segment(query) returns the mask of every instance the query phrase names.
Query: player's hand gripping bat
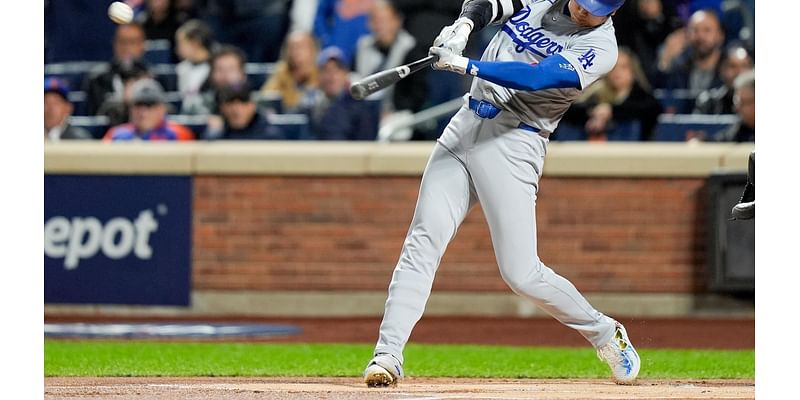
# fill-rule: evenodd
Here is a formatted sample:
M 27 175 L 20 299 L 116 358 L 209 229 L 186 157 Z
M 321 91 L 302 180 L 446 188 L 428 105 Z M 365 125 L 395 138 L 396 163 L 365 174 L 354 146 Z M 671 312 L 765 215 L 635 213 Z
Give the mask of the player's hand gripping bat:
M 353 98 L 357 100 L 361 100 L 378 91 L 386 88 L 392 85 L 411 74 L 431 65 L 437 60 L 437 56 L 429 56 L 401 66 L 381 71 L 366 77 L 357 82 L 353 83 L 350 87 L 350 92 Z

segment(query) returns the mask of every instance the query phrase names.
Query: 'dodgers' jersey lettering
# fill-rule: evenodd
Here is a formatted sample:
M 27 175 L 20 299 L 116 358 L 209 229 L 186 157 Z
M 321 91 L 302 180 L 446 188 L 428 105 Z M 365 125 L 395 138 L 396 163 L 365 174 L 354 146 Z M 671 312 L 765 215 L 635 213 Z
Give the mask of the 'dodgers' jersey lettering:
M 612 69 L 617 59 L 617 46 L 611 17 L 598 28 L 586 28 L 577 25 L 563 12 L 569 0 L 541 0 L 524 2 L 526 6 L 503 22 L 501 30 L 495 35 L 482 56 L 481 61 L 516 61 L 535 64 L 552 55 L 559 54 L 569 61 L 570 67 L 562 66 L 567 69 L 573 69 L 578 73 L 581 87 L 585 88 Z M 484 99 L 517 116 L 520 120 L 548 133 L 552 132 L 569 106 L 580 94 L 581 90 L 572 88 L 535 91 L 520 91 L 503 87 L 481 79 L 474 79 L 469 93 L 475 98 Z

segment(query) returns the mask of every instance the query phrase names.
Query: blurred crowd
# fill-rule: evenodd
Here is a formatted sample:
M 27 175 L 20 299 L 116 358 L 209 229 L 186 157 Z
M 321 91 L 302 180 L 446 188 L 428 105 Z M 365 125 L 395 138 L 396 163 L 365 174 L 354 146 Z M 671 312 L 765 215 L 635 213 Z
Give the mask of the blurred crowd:
M 133 23 L 116 26 L 111 44 L 113 56 L 105 62 L 67 68 L 67 63 L 50 63 L 45 70 L 45 140 L 100 139 L 105 141 L 146 140 L 376 140 L 380 127 L 401 117 L 462 96 L 471 81 L 458 75 L 427 69 L 361 101 L 354 100 L 347 91 L 351 82 L 367 75 L 424 57 L 439 30 L 459 16 L 461 0 L 128 0 L 136 15 Z M 625 141 L 686 140 L 745 142 L 755 140 L 754 0 L 628 0 L 613 18 L 620 50 L 617 64 L 607 76 L 585 90 L 583 96 L 569 109 L 551 140 Z M 448 118 L 415 127 L 404 139 L 434 140 Z M 491 27 L 472 35 L 466 55 L 477 58 L 498 27 Z M 82 7 L 81 0 L 69 0 Z

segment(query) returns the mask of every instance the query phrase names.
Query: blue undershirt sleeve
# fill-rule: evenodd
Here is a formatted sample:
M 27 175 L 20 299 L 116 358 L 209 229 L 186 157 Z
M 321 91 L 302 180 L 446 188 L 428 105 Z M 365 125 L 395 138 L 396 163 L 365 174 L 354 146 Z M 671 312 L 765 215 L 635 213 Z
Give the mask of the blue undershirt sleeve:
M 510 61 L 483 61 L 469 60 L 467 72 L 480 78 L 508 88 L 532 91 L 556 88 L 581 88 L 579 76 L 575 69 L 563 56 L 557 54 L 546 58 L 537 64 L 533 65 L 522 62 Z

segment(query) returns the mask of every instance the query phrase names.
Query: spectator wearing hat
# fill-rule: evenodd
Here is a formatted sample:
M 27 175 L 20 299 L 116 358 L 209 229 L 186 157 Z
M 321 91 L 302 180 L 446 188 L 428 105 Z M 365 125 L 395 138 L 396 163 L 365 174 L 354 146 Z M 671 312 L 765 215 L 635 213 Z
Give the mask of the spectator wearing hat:
M 249 86 L 245 83 L 243 84 L 226 87 L 220 90 L 218 94 L 219 105 L 222 117 L 222 124 L 218 125 L 210 120 L 208 129 L 205 135 L 206 139 L 253 140 L 282 140 L 286 138 L 278 128 L 270 125 L 264 116 L 260 114 L 252 93 Z
M 69 91 L 68 85 L 64 80 L 56 78 L 49 78 L 45 80 L 44 91 L 44 138 L 46 141 L 57 142 L 61 140 L 82 139 L 92 139 L 91 134 L 83 128 L 71 126 L 69 121 L 74 108 L 72 104 L 68 99 Z
M 131 102 L 132 88 L 133 84 L 142 79 L 153 78 L 147 70 L 135 68 L 129 71 L 121 77 L 123 86 L 121 91 L 109 94 L 95 114 L 108 117 L 108 126 L 114 126 L 127 122 L 129 117 L 129 106 Z
M 377 135 L 379 118 L 379 109 L 353 99 L 349 92 L 350 75 L 350 66 L 343 51 L 336 47 L 328 47 L 321 52 L 317 62 L 320 69 L 320 94 L 310 112 L 310 125 L 312 133 L 317 140 L 375 140 Z
M 190 129 L 182 125 L 166 120 L 167 108 L 163 89 L 159 83 L 152 79 L 148 78 L 137 81 L 131 88 L 130 122 L 113 127 L 106 133 L 103 140 L 107 142 L 114 141 L 132 141 L 136 140 L 155 141 L 193 140 L 194 136 Z
M 125 81 L 131 77 L 147 73 L 148 68 L 143 59 L 145 51 L 145 33 L 141 25 L 133 23 L 118 26 L 113 41 L 113 57 L 110 63 L 102 65 L 91 72 L 84 81 L 84 90 L 87 94 L 87 110 L 90 115 L 97 115 L 99 111 L 107 100 L 114 101 L 122 97 Z

